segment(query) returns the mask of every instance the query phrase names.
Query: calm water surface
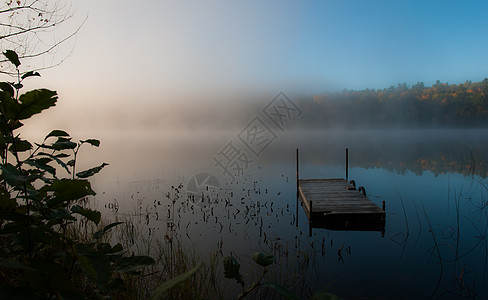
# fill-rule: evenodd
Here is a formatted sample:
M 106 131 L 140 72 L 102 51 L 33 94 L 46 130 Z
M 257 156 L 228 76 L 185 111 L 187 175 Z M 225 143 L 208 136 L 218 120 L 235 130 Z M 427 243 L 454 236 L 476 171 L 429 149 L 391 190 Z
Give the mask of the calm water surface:
M 234 254 L 242 264 L 244 279 L 256 270 L 250 257 L 256 250 L 274 253 L 278 260 L 269 276 L 291 285 L 305 298 L 314 292 L 326 289 L 346 299 L 429 299 L 488 298 L 487 276 L 488 185 L 486 164 L 488 156 L 488 144 L 484 130 L 432 130 L 346 131 L 333 130 L 329 131 L 283 131 L 256 154 L 238 138 L 239 132 L 189 133 L 182 132 L 108 135 L 103 137 L 101 151 L 91 151 L 82 162 L 88 165 L 103 160 L 111 164 L 93 182 L 98 194 L 92 203 L 111 219 L 130 218 L 138 231 L 149 237 L 163 241 L 165 235 L 177 238 L 186 246 L 193 249 L 204 259 L 208 254 L 217 252 L 223 256 Z M 314 228 L 309 238 L 309 224 L 300 206 L 296 215 L 295 149 L 300 148 L 300 178 L 344 178 L 344 148 L 349 147 L 349 179 L 366 188 L 369 199 L 381 207 L 382 200 L 386 202 L 386 229 L 384 233 L 376 232 L 333 231 Z M 229 287 L 239 287 L 234 281 L 226 279 Z M 225 174 L 225 163 L 231 172 Z

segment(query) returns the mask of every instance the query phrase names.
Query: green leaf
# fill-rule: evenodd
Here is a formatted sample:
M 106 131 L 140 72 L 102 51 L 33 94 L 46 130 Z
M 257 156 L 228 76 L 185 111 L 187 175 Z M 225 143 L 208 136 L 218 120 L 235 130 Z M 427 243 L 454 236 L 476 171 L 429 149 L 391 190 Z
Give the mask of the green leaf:
M 77 200 L 90 195 L 96 195 L 96 193 L 92 190 L 89 182 L 85 180 L 81 180 L 75 179 L 76 180 L 66 179 L 53 182 L 51 185 L 43 187 L 41 190 L 54 192 L 54 199 L 52 199 L 47 203 L 52 207 L 60 203 L 66 202 L 68 201 Z
M 125 223 L 123 222 L 115 222 L 106 226 L 101 230 L 97 231 L 93 236 L 94 239 L 98 239 L 100 238 L 107 232 L 112 228 L 119 225 Z
M 35 176 L 27 176 L 23 174 L 14 166 L 9 163 L 5 164 L 1 164 L 0 167 L 2 173 L 0 176 L 9 184 L 13 186 L 22 186 L 23 184 L 33 180 L 37 177 Z
M 13 97 L 9 92 L 1 92 L 0 95 L 0 104 L 4 114 L 10 125 L 11 126 L 16 113 L 20 108 L 20 104 Z M 10 133 L 10 127 L 6 126 L 5 122 L 2 122 L 2 132 L 4 136 L 9 135 Z
M 106 255 L 112 253 L 112 248 L 110 244 L 108 243 L 98 243 L 97 242 L 96 247 L 97 252 Z
M 112 276 L 112 271 L 109 258 L 108 256 L 101 254 L 93 253 L 81 255 L 78 258 L 81 265 L 84 270 L 93 280 L 97 282 L 98 286 L 103 289 L 109 282 Z
M 43 170 L 48 172 L 54 176 L 55 176 L 56 172 L 56 169 L 48 164 L 53 159 L 45 157 L 47 158 L 31 159 L 24 161 L 24 163 L 36 168 L 40 170 Z
M 9 61 L 17 67 L 19 67 L 21 64 L 18 56 L 16 52 L 12 50 L 7 50 L 3 53 Z
M 51 220 L 62 219 L 70 220 L 75 221 L 76 219 L 71 215 L 67 209 L 63 208 L 59 208 L 55 210 L 50 211 L 49 217 Z
M 32 149 L 32 144 L 26 140 L 22 140 L 22 139 L 16 137 L 14 140 L 15 144 L 15 148 L 13 144 L 9 147 L 9 151 L 12 153 L 16 152 L 15 151 L 16 148 L 17 152 L 23 152 L 28 151 Z
M 224 266 L 224 274 L 225 278 L 232 279 L 236 279 L 237 282 L 241 284 L 243 288 L 245 284 L 243 280 L 242 276 L 239 271 L 240 269 L 240 265 L 236 259 L 232 256 L 228 256 L 226 257 L 225 257 L 223 262 Z
M 82 143 L 88 143 L 96 147 L 99 147 L 100 143 L 100 141 L 96 139 L 89 139 L 80 141 Z
M 312 300 L 341 300 L 343 299 L 333 294 L 325 292 L 318 292 L 313 295 Z
M 194 275 L 202 265 L 202 263 L 200 264 L 189 271 L 175 277 L 167 281 L 161 285 L 157 287 L 149 299 L 151 300 L 155 300 L 160 298 L 163 294 L 164 293 L 177 285 L 185 281 Z
M 99 211 L 83 208 L 79 206 L 73 206 L 71 209 L 72 212 L 75 213 L 79 214 L 85 217 L 89 220 L 97 224 L 100 222 L 101 218 L 101 214 Z
M 10 198 L 10 193 L 3 187 L 1 187 L 0 190 L 0 210 L 5 211 L 15 211 L 16 207 L 17 207 L 17 203 L 15 198 Z
M 96 167 L 80 172 L 76 173 L 77 177 L 81 178 L 85 178 L 90 177 L 96 174 L 101 171 L 104 167 L 108 165 L 107 163 L 104 163 L 97 167 Z
M 155 260 L 150 257 L 146 256 L 132 256 L 128 257 L 122 257 L 119 261 L 117 266 L 116 271 L 123 273 L 126 273 L 140 269 L 142 267 L 151 265 L 155 264 Z
M 68 156 L 70 156 L 65 154 L 61 155 L 54 155 L 47 153 L 42 152 L 38 154 L 41 155 L 43 155 L 53 159 L 55 161 L 60 165 L 66 170 L 68 174 L 72 174 L 71 173 L 67 165 L 62 161 L 58 158 L 63 158 Z M 36 144 L 36 145 L 41 146 L 43 145 L 40 145 Z
M 118 254 L 124 251 L 124 250 L 121 244 L 119 243 L 115 245 L 112 248 L 112 254 Z
M 121 292 L 125 290 L 125 285 L 123 280 L 119 278 L 116 278 L 111 281 L 104 287 L 103 291 L 108 294 L 113 294 Z
M 14 97 L 15 93 L 14 89 L 10 83 L 6 82 L 0 82 L 0 89 L 5 92 L 9 94 L 10 97 Z
M 50 137 L 69 137 L 69 134 L 66 132 L 62 130 L 54 130 L 50 132 L 45 138 L 45 140 Z
M 40 77 L 41 75 L 37 72 L 33 71 L 29 71 L 25 73 L 24 73 L 21 78 L 24 79 L 30 77 L 36 76 Z
M 112 223 L 104 227 L 103 230 L 104 231 L 106 232 L 112 228 L 124 223 L 125 222 L 115 222 L 113 223 Z
M 29 267 L 19 262 L 6 259 L 7 258 L 0 258 L 0 269 L 11 269 L 24 270 L 28 270 L 35 271 L 36 269 Z
M 76 143 L 71 141 L 71 138 L 58 137 L 58 140 L 54 143 L 51 145 L 46 145 L 47 148 L 60 151 L 63 150 L 67 150 L 74 149 L 78 146 L 77 145 Z
M 51 291 L 54 289 L 63 289 L 67 287 L 68 279 L 67 273 L 64 269 L 62 265 L 57 263 L 58 262 L 41 255 L 31 260 L 31 265 L 39 271 L 35 272 L 29 272 L 28 275 L 29 281 L 29 285 L 41 293 Z
M 69 141 L 60 141 L 62 142 L 57 142 L 52 145 L 52 149 L 59 151 L 66 150 L 75 149 L 77 146 L 77 144 L 73 142 Z
M 295 293 L 284 287 L 276 283 L 272 282 L 266 282 L 268 283 L 264 283 L 263 286 L 270 288 L 274 290 L 286 299 L 291 300 L 299 299 L 296 295 Z
M 46 109 L 55 105 L 57 101 L 57 92 L 44 89 L 39 89 L 30 91 L 20 96 L 19 99 L 20 105 L 15 115 L 15 120 L 21 120 L 30 118 L 32 115 L 37 114 Z
M 0 233 L 2 234 L 6 234 L 14 232 L 25 231 L 27 222 L 31 221 L 32 218 L 31 218 L 23 213 L 15 211 L 4 211 L 0 210 L 0 218 L 4 220 L 13 221 L 13 222 L 6 224 L 0 229 Z
M 275 256 L 270 254 L 268 254 L 261 252 L 256 252 L 252 257 L 253 260 L 258 264 L 264 267 L 265 267 L 273 263 L 275 258 Z
M 23 124 L 19 121 L 18 120 L 14 120 L 11 124 L 12 130 L 15 130 L 23 126 L 25 124 Z

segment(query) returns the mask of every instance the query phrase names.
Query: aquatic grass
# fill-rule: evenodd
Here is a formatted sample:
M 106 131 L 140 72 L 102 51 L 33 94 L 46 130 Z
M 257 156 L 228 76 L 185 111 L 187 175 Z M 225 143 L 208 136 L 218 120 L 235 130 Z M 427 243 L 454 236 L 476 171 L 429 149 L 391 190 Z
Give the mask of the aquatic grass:
M 470 269 L 461 259 L 471 254 L 479 247 L 483 247 L 484 253 L 483 280 L 486 280 L 486 265 L 488 258 L 488 249 L 485 240 L 488 229 L 488 222 L 485 226 L 483 233 L 476 223 L 470 218 L 462 213 L 462 208 L 465 203 L 462 200 L 472 201 L 472 190 L 477 188 L 473 184 L 473 177 L 467 193 L 462 187 L 458 191 L 452 190 L 448 183 L 449 194 L 453 193 L 452 204 L 455 210 L 453 225 L 444 227 L 442 234 L 443 240 L 453 240 L 449 243 L 440 243 L 424 207 L 423 208 L 424 213 L 428 226 L 428 230 L 431 234 L 434 245 L 430 251 L 431 257 L 435 257 L 439 260 L 440 272 L 436 286 L 431 296 L 437 298 L 441 298 L 447 295 L 454 295 L 463 299 L 474 299 L 476 296 L 476 286 L 477 276 L 472 277 Z M 478 234 L 475 238 L 480 240 L 466 251 L 463 248 L 461 233 L 466 233 L 466 229 L 462 230 L 462 220 L 466 220 L 475 229 Z M 452 276 L 444 278 L 445 271 L 452 266 Z M 444 280 L 449 280 L 449 286 L 441 290 L 441 282 Z M 447 257 L 446 253 L 442 253 L 441 248 L 448 250 L 448 254 L 452 253 L 452 258 Z M 468 284 L 471 279 L 472 283 Z M 447 199 L 451 199 L 450 195 Z
M 314 290 L 320 291 L 324 290 L 324 282 L 318 282 L 317 279 L 320 275 L 328 272 L 326 260 L 334 257 L 325 254 L 325 236 L 322 239 L 305 237 L 306 242 L 294 243 L 291 244 L 287 241 L 279 238 L 275 236 L 267 239 L 267 243 L 262 243 L 259 251 L 273 254 L 275 257 L 275 263 L 270 267 L 267 275 L 270 281 L 274 282 L 278 282 L 301 299 L 310 299 L 314 294 Z M 272 290 L 266 295 L 275 300 L 276 295 Z M 334 282 L 333 278 L 325 284 L 327 289 Z M 251 276 L 256 276 L 260 273 L 253 272 Z M 261 295 L 265 295 L 265 291 L 260 291 Z M 299 236 L 297 228 L 297 242 Z
M 134 295 L 149 295 L 161 282 L 188 270 L 195 265 L 202 264 L 201 268 L 191 278 L 175 287 L 164 296 L 169 299 L 222 299 L 232 297 L 233 290 L 224 279 L 222 261 L 223 254 L 222 247 L 223 243 L 222 239 L 218 242 L 215 249 L 203 255 L 198 250 L 198 246 L 186 232 L 184 225 L 178 228 L 172 226 L 166 227 L 166 234 L 153 230 L 152 234 L 148 234 L 148 227 L 152 226 L 142 220 L 126 215 L 121 218 L 126 223 L 119 230 L 117 239 L 124 242 L 129 248 L 139 252 L 151 254 L 157 263 L 150 268 L 145 269 L 144 274 L 134 279 L 131 283 L 131 289 Z M 261 288 L 253 288 L 249 291 L 244 291 L 242 297 L 266 299 L 279 299 L 280 295 L 276 290 L 283 292 L 287 290 L 283 286 L 291 287 L 296 294 L 311 296 L 311 287 L 307 283 L 304 269 L 311 266 L 310 262 L 314 255 L 314 250 L 307 247 L 308 243 L 303 244 L 303 249 L 291 249 L 282 245 L 283 241 L 278 238 L 265 237 L 266 231 L 260 225 L 263 232 L 260 243 L 266 248 L 265 252 L 272 253 L 277 257 L 276 263 L 269 267 L 266 276 L 266 281 L 259 282 L 259 276 L 262 276 L 255 264 L 246 264 L 250 278 L 256 279 Z M 285 263 L 285 260 L 294 259 L 298 250 L 309 253 L 299 255 L 302 266 Z M 180 221 L 171 218 L 172 208 L 167 219 L 161 221 L 169 223 Z M 257 227 L 262 221 L 262 217 L 258 217 L 255 221 Z M 190 244 L 181 242 L 181 238 L 189 240 Z M 245 229 L 248 223 L 242 222 Z M 249 208 L 255 207 L 255 204 L 250 204 Z M 178 213 L 177 206 L 173 212 Z M 271 284 L 274 282 L 280 282 L 280 284 Z M 246 213 L 245 209 L 240 213 Z M 154 234 L 159 232 L 158 237 Z
M 429 231 L 431 233 L 434 244 L 434 249 L 436 250 L 438 259 L 439 259 L 440 269 L 440 273 L 439 278 L 435 287 L 431 295 L 431 298 L 435 295 L 440 285 L 444 271 L 442 258 L 440 252 L 438 243 L 431 223 L 424 206 L 423 205 L 423 209 L 424 215 L 428 225 Z
M 222 293 L 220 270 L 217 250 L 207 257 L 203 258 L 198 255 L 196 249 L 191 247 L 183 247 L 177 234 L 171 234 L 166 236 L 166 238 L 159 239 L 153 234 L 148 234 L 143 224 L 136 222 L 129 216 L 124 216 L 124 225 L 117 230 L 115 239 L 121 242 L 129 248 L 132 252 L 149 254 L 154 258 L 155 264 L 149 267 L 145 268 L 141 274 L 128 280 L 128 286 L 127 299 L 141 298 L 148 298 L 163 283 L 178 275 L 183 274 L 198 265 L 202 265 L 198 269 L 191 277 L 175 286 L 170 290 L 164 293 L 165 299 L 223 299 Z
M 397 190 L 395 190 L 400 200 L 400 201 L 402 208 L 404 218 L 406 227 L 406 233 L 404 236 L 403 232 L 400 232 L 390 238 L 393 241 L 398 244 L 403 246 L 402 250 L 398 259 L 396 265 L 398 265 L 402 259 L 403 256 L 405 252 L 408 240 L 410 233 L 409 225 L 407 216 L 403 199 L 400 194 Z M 403 237 L 402 241 L 396 241 L 395 238 L 401 235 Z

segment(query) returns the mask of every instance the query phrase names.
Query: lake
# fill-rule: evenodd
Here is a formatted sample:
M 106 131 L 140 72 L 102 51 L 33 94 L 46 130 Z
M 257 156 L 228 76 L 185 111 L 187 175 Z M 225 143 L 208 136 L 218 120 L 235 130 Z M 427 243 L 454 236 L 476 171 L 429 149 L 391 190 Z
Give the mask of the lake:
M 269 276 L 288 286 L 292 286 L 304 298 L 324 289 L 346 299 L 434 299 L 488 298 L 487 278 L 488 248 L 486 239 L 488 227 L 488 143 L 485 130 L 393 130 L 290 130 L 286 129 L 248 135 L 251 131 L 237 130 L 206 132 L 158 132 L 106 134 L 101 136 L 102 146 L 97 150 L 87 149 L 79 158 L 82 165 L 91 166 L 104 161 L 111 164 L 93 179 L 93 185 L 98 194 L 90 202 L 110 220 L 130 219 L 145 239 L 164 241 L 168 237 L 177 239 L 204 260 L 212 252 L 224 257 L 232 254 L 240 261 L 245 281 L 257 270 L 249 256 L 258 251 L 272 253 L 277 257 Z M 296 214 L 296 177 L 295 148 L 300 148 L 300 178 L 345 178 L 345 148 L 349 148 L 349 178 L 365 188 L 368 198 L 380 207 L 383 200 L 386 204 L 386 232 L 352 231 L 336 231 L 314 228 L 310 237 L 308 221 L 301 206 Z M 234 298 L 239 286 L 234 280 L 223 279 Z

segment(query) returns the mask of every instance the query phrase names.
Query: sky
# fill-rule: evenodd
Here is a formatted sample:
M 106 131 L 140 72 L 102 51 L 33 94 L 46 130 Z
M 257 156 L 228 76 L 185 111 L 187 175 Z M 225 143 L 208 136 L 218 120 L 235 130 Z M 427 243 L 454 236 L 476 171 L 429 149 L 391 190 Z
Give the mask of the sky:
M 345 89 L 385 88 L 400 83 L 414 84 L 421 81 L 430 86 L 436 81 L 458 83 L 468 80 L 479 81 L 488 76 L 488 17 L 488 1 L 417 1 L 339 0 L 307 1 L 275 0 L 225 1 L 207 0 L 170 1 L 86 0 L 72 2 L 76 10 L 74 18 L 55 33 L 61 36 L 70 32 L 87 19 L 73 41 L 55 54 L 61 56 L 73 50 L 62 65 L 42 72 L 43 77 L 34 84 L 57 90 L 63 98 L 67 98 L 66 111 L 88 114 L 103 112 L 98 118 L 88 117 L 80 121 L 87 124 L 108 117 L 111 110 L 115 119 L 129 118 L 137 110 L 147 111 L 151 105 L 169 104 L 191 97 L 209 98 L 254 91 L 274 94 L 280 91 L 312 94 Z

